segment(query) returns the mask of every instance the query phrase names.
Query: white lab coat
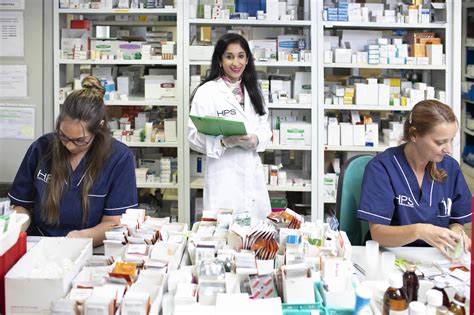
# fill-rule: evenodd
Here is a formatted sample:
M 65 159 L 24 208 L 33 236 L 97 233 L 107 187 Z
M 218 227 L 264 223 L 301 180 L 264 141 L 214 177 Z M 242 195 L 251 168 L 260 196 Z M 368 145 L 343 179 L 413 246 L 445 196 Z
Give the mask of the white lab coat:
M 246 90 L 244 91 L 245 103 L 245 111 L 237 101 L 232 92 L 221 78 L 206 83 L 197 89 L 192 102 L 191 114 L 201 116 L 216 116 L 244 122 L 248 134 L 256 134 L 259 140 L 256 150 L 247 150 L 240 147 L 230 148 L 223 148 L 220 142 L 222 136 L 210 136 L 199 133 L 191 120 L 188 120 L 188 138 L 191 148 L 207 156 L 204 190 L 204 210 L 216 210 L 220 208 L 231 208 L 237 213 L 249 211 L 252 216 L 259 219 L 264 219 L 271 211 L 269 196 L 264 177 L 262 164 L 258 152 L 263 152 L 270 142 L 272 133 L 269 126 L 267 114 L 261 116 L 254 111 L 251 101 Z

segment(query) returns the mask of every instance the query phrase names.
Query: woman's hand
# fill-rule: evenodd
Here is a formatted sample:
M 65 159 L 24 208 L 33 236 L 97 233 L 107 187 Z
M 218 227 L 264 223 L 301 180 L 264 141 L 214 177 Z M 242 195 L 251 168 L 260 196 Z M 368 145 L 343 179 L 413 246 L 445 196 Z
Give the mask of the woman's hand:
M 471 249 L 471 238 L 465 233 L 463 225 L 456 223 L 452 223 L 454 224 L 449 225 L 449 229 L 458 234 L 462 234 L 464 239 L 464 250 L 466 253 L 470 251 Z
M 460 238 L 459 234 L 447 228 L 444 228 L 429 224 L 420 224 L 419 233 L 419 238 L 427 243 L 432 246 L 436 248 L 447 257 L 449 256 L 446 250 L 446 247 L 454 248 L 457 244 Z
M 66 236 L 66 237 L 71 238 L 86 238 L 88 237 L 84 231 L 85 230 L 72 230 L 74 231 L 70 231 Z
M 240 140 L 240 144 L 239 145 L 243 148 L 249 150 L 255 150 L 258 144 L 258 137 L 254 134 L 249 134 L 251 135 L 242 136 Z
M 240 140 L 242 136 L 230 136 L 222 138 L 222 142 L 225 148 L 230 148 L 235 147 L 240 145 Z

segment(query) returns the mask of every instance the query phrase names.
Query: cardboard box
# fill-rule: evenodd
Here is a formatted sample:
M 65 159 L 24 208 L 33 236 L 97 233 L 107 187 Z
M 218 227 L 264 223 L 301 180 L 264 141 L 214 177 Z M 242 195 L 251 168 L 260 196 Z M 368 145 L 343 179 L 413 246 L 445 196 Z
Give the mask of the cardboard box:
M 353 125 L 349 123 L 340 123 L 341 144 L 341 145 L 352 146 L 353 146 Z
M 307 146 L 311 145 L 311 124 L 307 122 L 298 121 L 294 122 L 281 122 L 280 127 L 280 144 L 285 145 L 307 145 Z
M 340 128 L 339 124 L 328 124 L 328 139 L 327 143 L 328 145 L 339 146 L 340 144 Z
M 429 59 L 429 63 L 432 65 L 442 65 L 443 63 L 443 45 L 431 44 L 433 45 L 426 45 L 426 52 L 427 56 Z
M 145 99 L 151 99 L 172 98 L 176 97 L 175 81 L 173 75 L 145 75 Z
M 165 141 L 168 142 L 176 142 L 177 140 L 177 123 L 176 119 L 165 119 L 164 122 L 164 129 Z
M 49 314 L 52 302 L 65 296 L 70 289 L 72 281 L 83 267 L 88 259 L 92 258 L 92 239 L 72 238 L 43 238 L 31 249 L 27 252 L 7 274 L 5 278 L 6 297 L 6 314 L 29 314 L 34 313 Z M 45 274 L 40 272 L 42 268 L 46 269 L 51 267 L 50 263 L 54 260 L 59 264 L 68 259 L 72 262 L 70 270 L 65 270 L 62 275 L 59 271 L 56 275 L 46 278 Z M 29 274 L 35 269 L 34 278 Z M 46 266 L 45 262 L 49 262 Z
M 363 125 L 353 125 L 353 142 L 354 146 L 365 146 L 365 126 Z

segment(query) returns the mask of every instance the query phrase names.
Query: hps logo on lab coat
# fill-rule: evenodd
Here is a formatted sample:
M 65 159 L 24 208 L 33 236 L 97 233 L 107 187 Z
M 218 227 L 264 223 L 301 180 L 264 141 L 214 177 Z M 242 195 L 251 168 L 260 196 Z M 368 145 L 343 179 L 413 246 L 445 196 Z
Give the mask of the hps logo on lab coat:
M 236 115 L 236 110 L 234 109 L 225 109 L 221 111 L 216 111 L 218 117 L 221 116 L 225 116 L 223 117 L 230 115 Z
M 395 198 L 398 200 L 398 204 L 401 206 L 412 207 L 414 207 L 414 204 L 412 200 L 408 197 L 403 195 L 399 195 L 399 196 Z

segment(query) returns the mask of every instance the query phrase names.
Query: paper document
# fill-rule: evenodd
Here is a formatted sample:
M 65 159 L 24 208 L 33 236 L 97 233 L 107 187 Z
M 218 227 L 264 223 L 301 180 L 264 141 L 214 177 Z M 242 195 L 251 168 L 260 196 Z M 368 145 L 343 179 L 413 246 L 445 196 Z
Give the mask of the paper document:
M 4 104 L 0 104 L 0 138 L 21 139 L 34 139 L 35 121 L 35 105 L 20 105 L 14 104 L 10 105 Z
M 27 98 L 27 65 L 0 65 L 0 98 Z
M 24 0 L 0 0 L 0 10 L 23 10 L 25 9 L 25 5 Z
M 208 135 L 218 136 L 221 135 L 226 136 L 241 135 L 245 135 L 247 134 L 244 123 L 239 121 L 226 120 L 226 119 L 214 117 L 206 117 L 190 115 L 190 117 L 199 132 Z
M 24 17 L 23 12 L 11 11 L 0 11 L 0 56 L 5 57 L 13 56 L 18 57 L 24 57 Z

